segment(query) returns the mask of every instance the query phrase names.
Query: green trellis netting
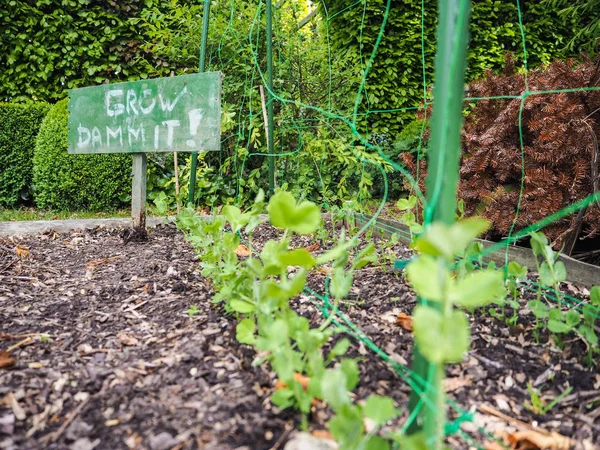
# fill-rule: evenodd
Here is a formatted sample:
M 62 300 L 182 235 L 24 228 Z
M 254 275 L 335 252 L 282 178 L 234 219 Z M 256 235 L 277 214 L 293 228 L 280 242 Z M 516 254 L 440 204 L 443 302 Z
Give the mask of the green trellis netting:
M 224 110 L 230 123 L 223 143 L 236 150 L 228 169 L 237 175 L 236 193 L 238 202 L 251 187 L 248 182 L 263 161 L 268 160 L 270 188 L 283 185 L 293 177 L 296 184 L 313 183 L 321 188 L 323 208 L 329 209 L 329 186 L 323 163 L 328 156 L 328 145 L 346 144 L 342 153 L 359 167 L 358 193 L 369 188 L 368 172 L 380 178 L 382 195 L 375 213 L 357 233 L 362 234 L 372 227 L 402 235 L 408 232 L 375 221 L 386 206 L 389 191 L 388 176 L 396 171 L 407 181 L 423 207 L 423 219 L 425 227 L 435 220 L 454 221 L 463 104 L 484 101 L 515 100 L 519 102 L 518 124 L 521 161 L 521 176 L 515 213 L 511 220 L 510 232 L 504 239 L 474 256 L 473 260 L 508 247 L 522 238 L 600 201 L 600 192 L 596 192 L 526 227 L 517 226 L 525 190 L 525 161 L 524 113 L 528 99 L 540 96 L 599 91 L 600 86 L 575 86 L 565 89 L 539 90 L 529 82 L 527 24 L 523 22 L 522 1 L 514 2 L 521 44 L 523 86 L 517 95 L 464 98 L 464 75 L 466 63 L 470 0 L 440 0 L 437 41 L 445 43 L 437 48 L 435 88 L 428 75 L 432 62 L 426 48 L 428 18 L 425 0 L 421 0 L 420 27 L 410 31 L 420 37 L 421 67 L 411 67 L 422 72 L 422 98 L 420 104 L 388 110 L 368 108 L 370 96 L 375 95 L 369 88 L 369 76 L 380 55 L 389 20 L 396 6 L 391 0 L 376 3 L 380 10 L 377 35 L 366 37 L 359 56 L 360 64 L 356 69 L 358 85 L 352 102 L 341 103 L 336 90 L 348 88 L 339 77 L 331 59 L 330 26 L 342 14 L 352 11 L 362 15 L 361 29 L 368 18 L 372 27 L 373 16 L 366 17 L 371 0 L 357 1 L 337 10 L 325 0 L 310 7 L 320 9 L 320 14 L 308 14 L 305 19 L 297 16 L 296 42 L 278 37 L 290 23 L 280 20 L 284 3 L 272 5 L 261 0 L 252 8 L 235 0 L 231 0 L 228 17 L 221 25 L 219 37 L 211 36 L 209 48 L 204 46 L 200 66 L 203 71 L 206 54 L 206 70 L 223 72 L 226 76 L 233 64 L 246 78 L 233 80 Z M 419 186 L 419 165 L 414 173 L 400 162 L 389 157 L 368 131 L 370 116 L 402 112 L 427 116 L 433 106 L 428 156 L 430 165 L 426 197 Z M 412 370 L 395 362 L 345 315 L 333 307 L 328 296 L 307 290 L 326 319 L 334 315 L 333 322 L 387 362 L 413 391 L 410 412 L 402 431 L 421 427 L 419 418 L 428 414 L 443 414 L 436 402 L 439 385 L 436 372 L 444 369 L 416 362 Z M 328 77 L 312 90 L 319 92 L 318 102 L 312 102 L 316 95 L 306 96 L 300 83 L 310 81 L 303 64 L 303 49 L 311 45 L 317 28 L 327 46 L 318 63 L 326 64 Z M 313 157 L 316 179 L 304 180 L 294 159 L 307 152 L 316 135 L 326 142 L 320 149 L 320 156 Z M 479 446 L 460 429 L 460 423 L 472 420 L 472 414 L 448 399 L 452 420 L 445 425 L 445 434 L 460 434 L 470 445 Z M 581 301 L 567 295 L 548 291 L 545 295 L 574 309 L 582 309 Z M 416 148 L 417 160 L 424 150 L 426 121 L 422 122 Z M 298 86 L 290 86 L 278 67 L 297 72 Z M 265 129 L 270 129 L 263 147 L 251 145 Z M 239 48 L 236 61 L 225 57 L 224 48 Z M 534 291 L 540 288 L 533 281 L 525 281 L 524 289 Z M 209 26 L 205 24 L 203 40 L 207 42 Z M 260 147 L 260 151 L 237 151 Z

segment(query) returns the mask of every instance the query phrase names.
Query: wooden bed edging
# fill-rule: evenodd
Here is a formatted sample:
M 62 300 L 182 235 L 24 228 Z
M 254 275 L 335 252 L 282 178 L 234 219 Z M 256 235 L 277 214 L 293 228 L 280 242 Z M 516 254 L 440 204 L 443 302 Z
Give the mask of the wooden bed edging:
M 600 267 L 577 260 L 561 253 L 559 259 L 564 262 L 567 272 L 568 281 L 589 288 L 594 285 L 600 285 Z M 399 232 L 398 236 L 400 240 L 406 243 L 410 243 L 408 227 L 401 222 L 391 219 L 377 218 L 375 224 L 374 230 L 385 236 L 389 236 L 393 233 L 385 229 L 388 228 L 397 229 L 406 232 L 406 236 Z M 511 246 L 508 249 L 508 260 L 517 262 L 521 265 L 527 266 L 529 270 L 533 270 L 536 266 L 535 258 L 530 248 Z M 499 249 L 483 257 L 484 261 L 493 261 L 500 265 L 504 265 L 506 260 L 506 249 Z M 358 226 L 365 225 L 373 216 L 361 214 L 354 214 L 354 219 Z M 481 239 L 476 239 L 486 248 L 494 245 L 497 243 Z

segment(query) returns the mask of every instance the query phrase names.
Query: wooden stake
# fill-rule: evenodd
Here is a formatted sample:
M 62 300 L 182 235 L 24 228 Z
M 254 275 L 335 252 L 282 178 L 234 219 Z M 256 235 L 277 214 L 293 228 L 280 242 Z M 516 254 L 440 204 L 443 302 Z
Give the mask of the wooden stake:
M 177 152 L 174 152 L 174 160 L 175 182 L 176 197 L 177 196 L 176 202 L 177 214 L 181 213 L 180 212 L 180 206 L 179 197 L 180 189 L 179 182 L 178 161 L 178 157 Z
M 271 130 L 269 129 L 269 125 L 267 109 L 265 97 L 264 89 L 262 85 L 259 85 L 260 94 L 261 98 L 261 103 L 262 107 L 263 117 L 265 129 L 265 137 L 268 142 L 269 139 L 269 134 Z M 275 180 L 275 174 L 273 174 L 274 179 Z M 276 184 L 274 180 L 274 187 Z
M 134 229 L 145 229 L 146 221 L 146 193 L 147 171 L 147 157 L 145 153 L 135 153 L 133 156 L 133 171 L 132 194 L 132 224 Z

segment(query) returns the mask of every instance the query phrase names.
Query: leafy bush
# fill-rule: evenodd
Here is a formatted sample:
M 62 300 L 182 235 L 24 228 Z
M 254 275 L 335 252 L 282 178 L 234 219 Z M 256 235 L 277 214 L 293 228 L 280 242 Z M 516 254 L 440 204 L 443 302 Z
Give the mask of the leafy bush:
M 147 39 L 127 20 L 153 1 L 149 0 L 96 1 L 86 0 L 71 1 L 59 0 L 13 0 L 0 3 L 0 65 L 3 69 L 0 73 L 0 100 L 20 101 L 32 97 L 47 100 L 58 100 L 62 98 L 64 89 L 102 83 L 108 80 L 130 80 L 148 77 L 145 66 L 161 67 L 166 71 L 166 64 L 141 49 L 141 43 Z
M 50 106 L 46 103 L 14 104 L 0 103 L 0 205 L 9 207 L 13 207 L 22 200 L 28 199 L 33 175 L 33 158 L 35 142 L 41 123 Z
M 85 155 L 71 155 L 67 154 L 68 139 L 67 117 L 68 119 L 67 100 L 63 100 L 52 108 L 42 123 L 35 146 L 34 165 L 35 201 L 39 207 L 65 210 L 87 209 L 92 210 L 115 209 L 128 199 L 131 189 L 131 154 Z

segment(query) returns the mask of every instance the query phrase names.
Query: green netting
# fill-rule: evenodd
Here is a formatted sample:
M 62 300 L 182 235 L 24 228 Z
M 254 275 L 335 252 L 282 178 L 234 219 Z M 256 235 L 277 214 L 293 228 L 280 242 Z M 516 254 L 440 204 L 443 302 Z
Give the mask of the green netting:
M 427 199 L 419 187 L 420 171 L 417 163 L 415 176 L 402 164 L 385 155 L 382 147 L 371 139 L 365 120 L 377 114 L 405 112 L 422 113 L 425 118 L 421 127 L 416 152 L 418 161 L 422 155 L 428 110 L 435 102 L 430 91 L 431 81 L 427 79 L 425 1 L 421 1 L 421 28 L 413 31 L 421 35 L 422 104 L 402 108 L 362 110 L 368 102 L 368 76 L 379 54 L 381 42 L 386 33 L 386 25 L 393 7 L 391 0 L 384 2 L 377 36 L 370 52 L 359 54 L 361 78 L 351 109 L 337 109 L 329 25 L 340 15 L 350 10 L 361 9 L 360 37 L 362 41 L 369 0 L 356 1 L 339 10 L 331 10 L 327 0 L 320 0 L 321 18 L 313 19 L 318 30 L 297 30 L 295 42 L 290 43 L 278 35 L 290 24 L 281 17 L 291 14 L 284 0 L 273 7 L 274 56 L 276 78 L 287 75 L 276 70 L 283 66 L 300 71 L 297 79 L 302 80 L 303 59 L 302 48 L 311 42 L 310 34 L 318 32 L 325 36 L 326 55 L 321 62 L 327 65 L 328 80 L 323 81 L 321 102 L 310 103 L 303 98 L 301 86 L 291 87 L 279 79 L 272 88 L 266 69 L 270 55 L 265 55 L 265 3 L 260 0 L 250 17 L 251 21 L 240 28 L 239 16 L 248 12 L 237 0 L 231 0 L 228 10 L 228 19 L 217 44 L 208 49 L 208 70 L 219 70 L 227 74 L 229 65 L 234 62 L 222 58 L 222 52 L 226 45 L 247 49 L 245 61 L 234 61 L 247 67 L 243 88 L 234 105 L 228 105 L 235 113 L 237 131 L 226 137 L 223 143 L 236 148 L 260 148 L 257 152 L 237 152 L 229 169 L 237 175 L 236 198 L 241 204 L 243 194 L 248 188 L 249 167 L 254 167 L 257 160 L 272 160 L 275 170 L 274 184 L 279 187 L 295 176 L 295 184 L 312 183 L 320 187 L 323 208 L 329 211 L 340 198 L 332 199 L 330 183 L 324 169 L 328 148 L 323 147 L 319 156 L 312 159 L 316 172 L 316 179 L 303 180 L 299 162 L 293 160 L 307 154 L 315 133 L 344 137 L 349 143 L 352 157 L 361 166 L 359 188 L 364 188 L 367 171 L 373 169 L 380 179 L 383 191 L 376 210 L 356 234 L 361 235 L 373 228 L 411 238 L 405 230 L 376 222 L 388 200 L 388 173 L 398 172 L 409 182 L 411 193 L 417 196 L 422 205 L 425 226 L 432 221 L 441 194 L 444 165 L 439 165 L 436 180 Z M 463 98 L 465 102 L 516 100 L 520 102 L 518 121 L 521 158 L 521 180 L 516 211 L 507 237 L 471 258 L 474 262 L 496 250 L 506 248 L 506 262 L 508 262 L 508 246 L 528 235 L 599 201 L 600 193 L 596 192 L 534 224 L 519 229 L 518 224 L 525 187 L 525 145 L 523 131 L 523 114 L 528 98 L 540 95 L 553 95 L 600 90 L 600 86 L 576 87 L 552 90 L 537 90 L 530 86 L 527 41 L 527 25 L 524 21 L 520 1 L 515 0 L 521 37 L 524 84 L 521 94 Z M 435 389 L 429 378 L 395 362 L 349 319 L 329 302 L 327 281 L 322 295 L 307 289 L 325 318 L 333 317 L 333 323 L 358 340 L 389 364 L 402 380 L 420 395 L 421 400 L 409 414 L 402 430 L 407 430 L 425 406 L 434 409 L 427 394 Z M 265 128 L 262 108 L 276 107 L 273 134 L 275 143 L 268 148 L 252 145 L 256 138 L 255 132 Z M 472 414 L 449 400 L 447 405 L 453 409 L 456 419 L 445 426 L 446 434 L 458 434 L 472 446 L 481 447 L 459 427 L 462 422 L 472 420 Z M 542 289 L 547 299 L 561 301 L 569 308 L 581 309 L 583 301 L 538 285 L 532 281 L 525 281 L 522 289 L 534 291 Z M 363 189 L 348 196 L 362 201 Z M 483 435 L 493 439 L 484 429 L 479 429 Z M 265 95 L 263 100 L 258 86 L 263 87 Z M 286 95 L 278 86 L 287 85 Z M 469 20 L 465 14 L 458 16 L 460 20 Z M 292 14 L 303 12 L 300 8 Z

